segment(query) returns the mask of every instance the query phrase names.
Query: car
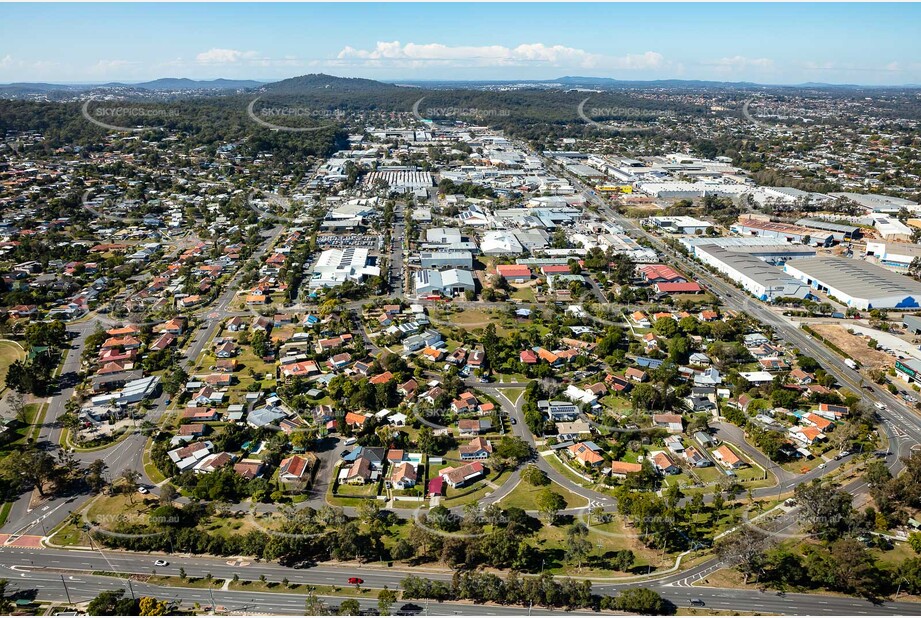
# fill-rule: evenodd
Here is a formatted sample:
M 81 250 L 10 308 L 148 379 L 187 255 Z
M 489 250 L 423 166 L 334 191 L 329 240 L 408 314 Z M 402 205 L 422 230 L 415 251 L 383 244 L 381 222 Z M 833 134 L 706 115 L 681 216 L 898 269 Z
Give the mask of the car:
M 824 462 L 818 465 L 819 470 L 820 469 L 824 469 L 825 468 L 827 464 Z
M 511 418 L 511 423 L 512 425 L 516 425 L 517 424 L 517 420 L 515 418 Z
M 348 584 L 359 585 L 365 582 L 362 578 L 355 577 L 352 577 L 348 578 Z
M 170 565 L 168 561 L 161 559 L 159 559 L 154 562 L 154 566 L 162 567 Z
M 701 607 L 705 606 L 705 602 L 701 599 L 697 598 L 693 598 L 689 600 L 692 606 Z
M 149 490 L 145 487 L 141 486 L 138 488 L 138 492 L 142 494 L 148 494 L 149 492 Z
M 876 402 L 875 405 L 876 408 L 880 410 L 884 410 L 885 409 L 885 405 L 884 404 L 880 402 Z

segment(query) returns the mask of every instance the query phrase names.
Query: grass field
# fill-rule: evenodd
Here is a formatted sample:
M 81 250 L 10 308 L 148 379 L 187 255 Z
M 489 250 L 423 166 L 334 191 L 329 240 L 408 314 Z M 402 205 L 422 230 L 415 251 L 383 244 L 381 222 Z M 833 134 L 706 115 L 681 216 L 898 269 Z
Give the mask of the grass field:
M 20 345 L 15 342 L 7 340 L 0 340 L 0 394 L 5 390 L 5 383 L 6 375 L 10 366 L 17 360 L 21 360 L 25 358 L 26 354 Z
M 510 494 L 505 497 L 500 501 L 500 505 L 505 508 L 516 507 L 526 510 L 536 510 L 535 501 L 537 497 L 546 487 L 535 487 L 523 481 L 521 481 Z M 553 482 L 549 487 L 552 491 L 563 496 L 567 509 L 587 506 L 588 500 Z

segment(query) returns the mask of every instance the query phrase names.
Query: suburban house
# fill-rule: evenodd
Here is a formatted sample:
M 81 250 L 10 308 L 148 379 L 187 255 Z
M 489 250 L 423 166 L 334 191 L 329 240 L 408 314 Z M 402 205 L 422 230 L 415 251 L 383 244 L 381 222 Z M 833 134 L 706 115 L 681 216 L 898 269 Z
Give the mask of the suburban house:
M 675 414 L 654 414 L 652 418 L 654 426 L 666 428 L 671 433 L 680 433 L 683 429 L 682 416 Z
M 591 468 L 597 467 L 603 464 L 604 459 L 600 453 L 602 449 L 592 442 L 580 442 L 567 447 L 572 458 L 581 463 L 583 466 Z
M 493 453 L 493 447 L 489 441 L 481 437 L 476 437 L 467 444 L 459 447 L 459 452 L 461 460 L 485 460 Z
M 726 445 L 721 445 L 712 451 L 714 457 L 720 464 L 729 469 L 737 469 L 742 467 L 746 464 Z
M 388 480 L 392 488 L 402 490 L 415 486 L 417 478 L 417 472 L 413 463 L 406 461 L 395 465 Z
M 294 455 L 282 460 L 279 465 L 278 478 L 282 483 L 304 483 L 309 480 L 312 467 L 312 459 L 298 455 Z
M 442 469 L 439 476 L 449 485 L 453 488 L 461 487 L 484 476 L 485 472 L 485 467 L 479 460 L 453 468 L 451 467 Z

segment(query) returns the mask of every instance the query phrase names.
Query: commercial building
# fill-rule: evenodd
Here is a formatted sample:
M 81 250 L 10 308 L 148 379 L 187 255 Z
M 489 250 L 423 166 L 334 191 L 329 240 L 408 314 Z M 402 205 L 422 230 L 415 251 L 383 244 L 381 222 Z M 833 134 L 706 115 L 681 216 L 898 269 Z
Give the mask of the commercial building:
M 874 308 L 912 308 L 921 307 L 921 283 L 910 278 L 890 271 L 866 261 L 827 256 L 788 261 L 784 266 L 785 272 L 813 288 L 825 292 L 848 306 L 863 310 Z
M 486 255 L 507 255 L 523 253 L 524 249 L 521 244 L 511 232 L 505 231 L 491 231 L 485 233 L 481 241 L 480 246 L 482 253 Z
M 866 254 L 875 258 L 881 265 L 902 268 L 907 268 L 915 258 L 921 258 L 921 245 L 906 243 L 880 242 L 875 241 L 868 241 L 866 247 Z
M 654 216 L 646 219 L 644 223 L 654 226 L 665 232 L 690 235 L 703 234 L 709 229 L 713 227 L 712 223 L 686 216 Z
M 781 239 L 791 243 L 810 244 L 821 246 L 830 246 L 834 240 L 834 236 L 831 232 L 782 223 L 767 221 L 747 217 L 740 218 L 738 222 L 729 227 L 731 231 L 742 236 L 752 236 Z
M 420 263 L 423 268 L 443 269 L 452 268 L 472 269 L 473 263 L 473 257 L 471 251 L 458 251 L 441 250 L 437 251 L 425 251 L 420 253 Z
M 895 364 L 896 375 L 900 377 L 910 384 L 915 383 L 921 383 L 921 362 L 913 359 L 909 359 L 905 360 L 897 360 Z
M 910 242 L 912 237 L 912 232 L 911 228 L 892 217 L 873 217 L 873 224 L 876 229 L 883 238 L 888 241 L 895 241 Z
M 771 264 L 782 264 L 788 260 L 812 257 L 816 255 L 816 249 L 810 246 L 790 244 L 785 240 L 777 238 L 747 237 L 731 237 L 709 238 L 686 237 L 679 240 L 687 250 L 699 259 L 698 248 L 707 245 L 717 246 L 730 251 L 748 254 Z
M 414 273 L 414 283 L 417 296 L 425 296 L 439 294 L 446 296 L 451 296 L 469 291 L 475 291 L 475 285 L 472 273 L 467 270 L 453 269 L 442 271 L 423 269 Z
M 340 285 L 348 280 L 359 282 L 366 276 L 376 276 L 380 274 L 380 268 L 370 264 L 368 249 L 361 247 L 350 247 L 343 249 L 330 249 L 323 252 L 313 269 L 313 274 L 308 286 L 313 289 Z
M 426 230 L 426 241 L 432 244 L 451 245 L 455 245 L 463 241 L 462 237 L 461 230 L 457 228 L 451 228 L 440 227 L 436 228 L 430 228 Z
M 697 257 L 705 264 L 713 268 L 735 282 L 752 295 L 762 300 L 769 301 L 781 297 L 805 298 L 809 293 L 808 287 L 785 273 L 779 267 L 771 265 L 751 255 L 712 245 L 697 246 Z
M 692 199 L 708 195 L 723 196 L 737 196 L 751 191 L 752 186 L 745 184 L 714 182 L 691 182 L 667 181 L 665 182 L 639 182 L 635 185 L 640 191 L 654 197 L 662 199 Z
M 917 212 L 919 208 L 919 204 L 915 202 L 902 198 L 876 194 L 863 194 L 843 192 L 829 194 L 834 197 L 847 199 L 872 212 L 891 212 L 895 213 L 904 208 L 913 212 Z
M 365 180 L 365 186 L 372 187 L 378 182 L 383 182 L 389 187 L 391 192 L 396 193 L 405 193 L 412 192 L 418 189 L 426 189 L 434 185 L 433 178 L 429 172 L 412 171 L 404 169 L 397 169 L 389 170 L 383 169 L 380 171 L 375 171 L 368 174 Z
M 836 241 L 840 242 L 853 239 L 860 235 L 860 229 L 859 227 L 833 222 L 816 219 L 803 218 L 797 221 L 796 225 L 809 228 L 832 232 Z

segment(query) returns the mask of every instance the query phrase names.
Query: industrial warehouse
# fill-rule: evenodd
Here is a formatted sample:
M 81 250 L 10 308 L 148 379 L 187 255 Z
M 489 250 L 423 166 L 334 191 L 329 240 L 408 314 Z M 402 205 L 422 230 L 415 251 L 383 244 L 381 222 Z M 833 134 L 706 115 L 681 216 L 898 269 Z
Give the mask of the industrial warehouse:
M 740 252 L 713 245 L 696 246 L 696 256 L 705 264 L 713 268 L 734 281 L 754 296 L 762 300 L 770 302 L 785 297 L 806 298 L 809 293 L 808 287 L 789 275 L 785 274 L 783 270 L 747 253 Z
M 921 307 L 921 283 L 868 262 L 836 257 L 823 256 L 789 261 L 784 266 L 784 272 L 814 289 L 824 292 L 850 307 L 862 310 L 874 308 L 914 308 Z

